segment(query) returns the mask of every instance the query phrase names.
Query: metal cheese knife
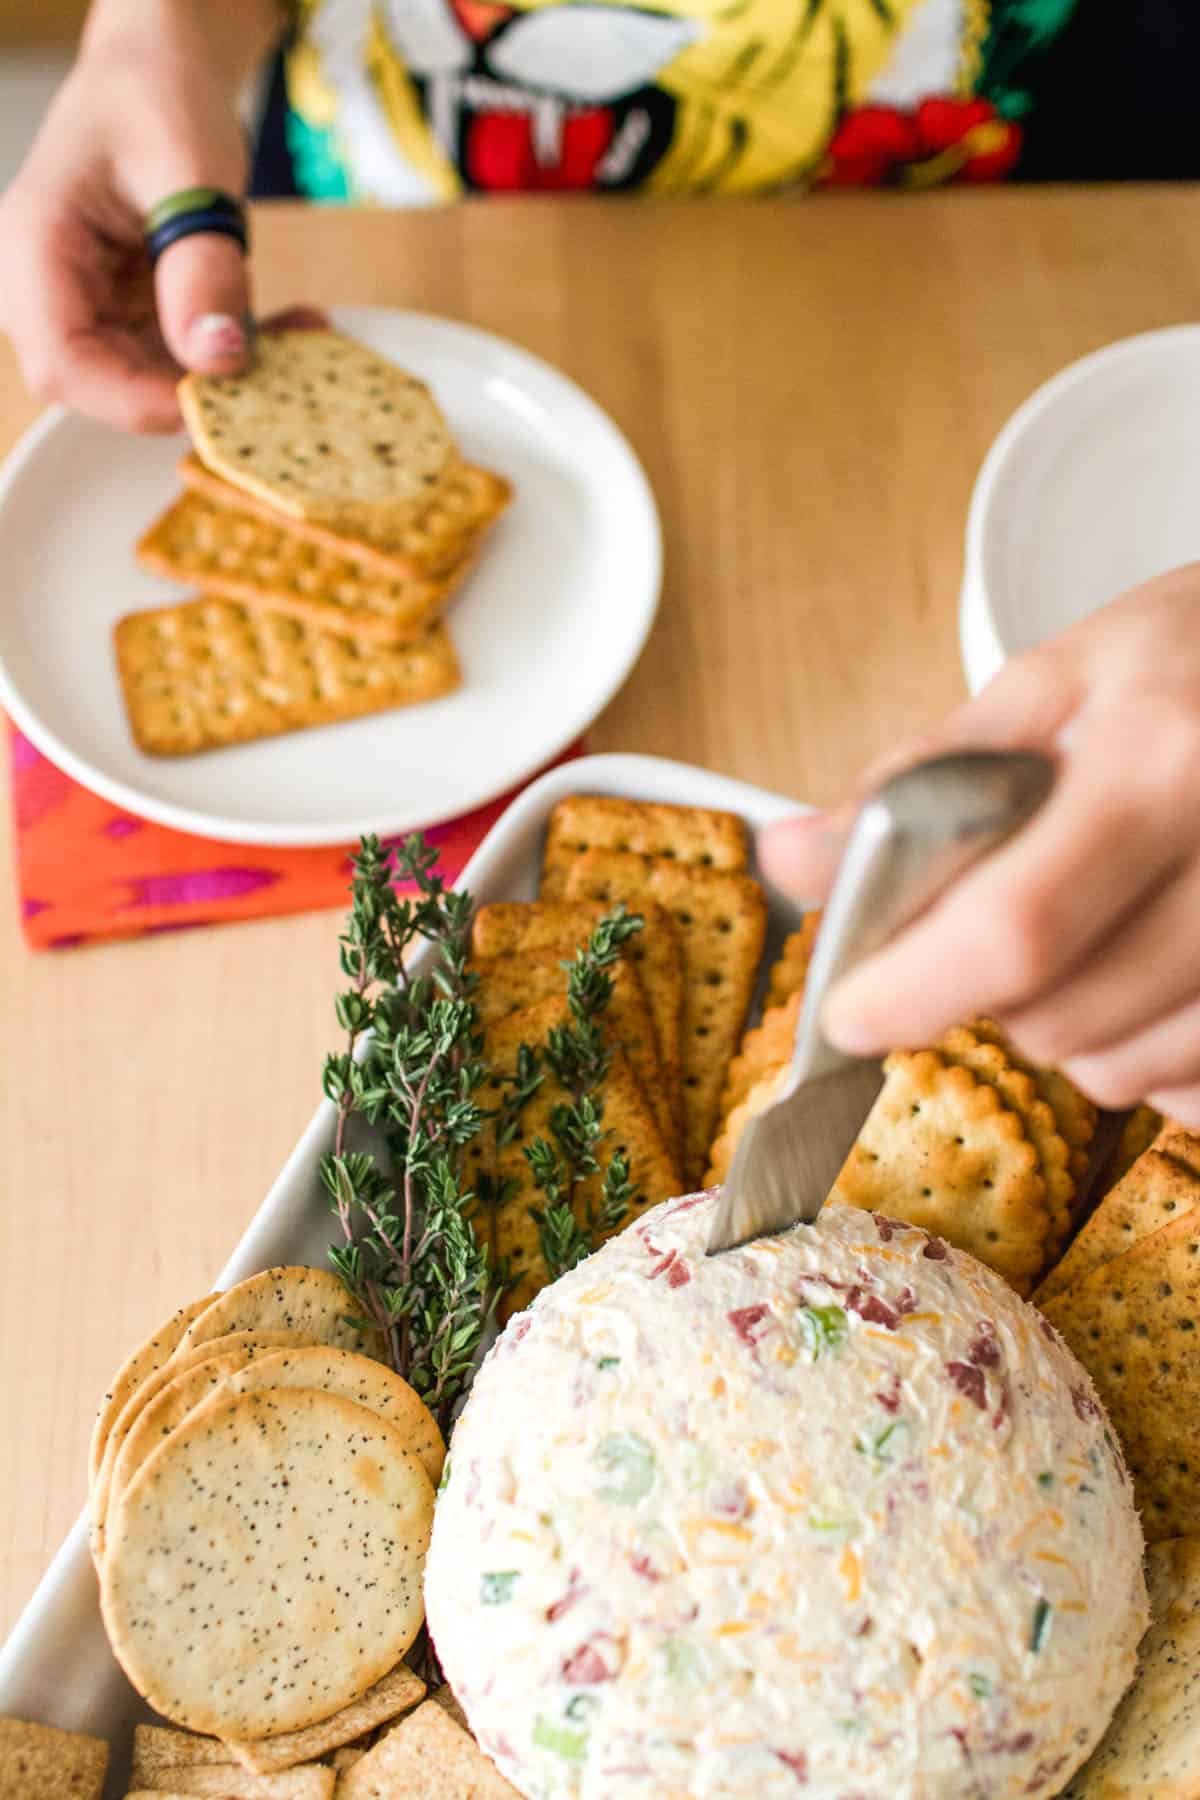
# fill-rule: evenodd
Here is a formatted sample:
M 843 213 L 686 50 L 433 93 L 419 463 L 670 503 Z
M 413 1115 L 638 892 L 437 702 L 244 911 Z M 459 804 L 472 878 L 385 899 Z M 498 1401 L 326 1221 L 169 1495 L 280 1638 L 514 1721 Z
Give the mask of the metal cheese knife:
M 718 1205 L 707 1248 L 711 1255 L 816 1218 L 883 1084 L 882 1061 L 847 1057 L 825 1038 L 820 1019 L 826 995 L 835 982 L 922 912 L 951 882 L 1025 823 L 1044 801 L 1053 783 L 1053 763 L 1037 753 L 978 752 L 954 753 L 921 763 L 886 782 L 861 808 L 849 838 L 815 943 L 787 1081 L 771 1106 L 749 1121 L 739 1141 Z

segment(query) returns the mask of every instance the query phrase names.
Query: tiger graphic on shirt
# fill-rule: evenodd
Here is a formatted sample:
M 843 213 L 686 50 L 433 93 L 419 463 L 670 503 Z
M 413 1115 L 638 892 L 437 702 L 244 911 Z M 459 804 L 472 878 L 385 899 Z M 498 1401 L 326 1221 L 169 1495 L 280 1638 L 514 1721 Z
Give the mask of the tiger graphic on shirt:
M 749 193 L 803 185 L 929 184 L 946 179 L 994 180 L 1009 172 L 1019 156 L 1024 95 L 1019 78 L 1022 61 L 1048 43 L 1065 24 L 1075 0 L 659 0 L 653 7 L 603 0 L 300 0 L 297 37 L 288 57 L 289 135 L 300 188 L 316 197 L 366 199 L 393 205 L 449 200 L 469 191 L 645 190 L 651 193 Z

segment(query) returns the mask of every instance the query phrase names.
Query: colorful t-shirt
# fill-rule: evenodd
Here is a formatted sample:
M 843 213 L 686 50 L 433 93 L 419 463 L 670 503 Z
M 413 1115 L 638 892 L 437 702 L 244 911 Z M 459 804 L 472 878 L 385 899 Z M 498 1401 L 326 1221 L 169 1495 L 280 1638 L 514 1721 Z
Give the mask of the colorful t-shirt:
M 408 204 L 448 200 L 470 191 L 644 190 L 657 194 L 758 192 L 793 187 L 995 181 L 1018 165 L 1040 62 L 1070 19 L 1076 0 L 661 0 L 643 7 L 607 0 L 299 0 L 297 38 L 288 56 L 289 142 L 298 188 L 310 197 Z

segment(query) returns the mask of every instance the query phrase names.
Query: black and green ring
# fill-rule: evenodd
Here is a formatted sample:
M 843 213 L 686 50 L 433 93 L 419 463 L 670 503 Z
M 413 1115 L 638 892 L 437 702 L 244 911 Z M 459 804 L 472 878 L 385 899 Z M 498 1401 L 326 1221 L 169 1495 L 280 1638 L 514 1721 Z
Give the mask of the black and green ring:
M 216 234 L 233 238 L 244 251 L 249 243 L 245 210 L 237 199 L 220 189 L 198 186 L 177 191 L 165 197 L 146 215 L 143 230 L 146 248 L 152 264 L 156 263 L 168 247 L 186 237 L 201 234 Z

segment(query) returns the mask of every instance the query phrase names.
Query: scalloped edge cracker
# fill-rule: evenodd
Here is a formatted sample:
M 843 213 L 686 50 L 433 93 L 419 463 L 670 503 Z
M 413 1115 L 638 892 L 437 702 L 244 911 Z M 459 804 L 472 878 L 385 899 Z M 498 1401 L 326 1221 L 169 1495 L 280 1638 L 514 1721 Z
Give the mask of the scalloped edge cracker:
M 1025 1294 L 1044 1260 L 1052 1226 L 1036 1152 L 1016 1114 L 1003 1105 L 994 1087 L 931 1051 L 895 1052 L 885 1060 L 885 1084 L 833 1189 L 833 1197 L 867 1210 L 882 1212 L 920 1227 L 975 1255 Z
M 813 909 L 806 913 L 799 928 L 787 937 L 778 957 L 769 971 L 765 1008 L 768 1010 L 785 1005 L 794 995 L 803 991 L 823 913 L 822 909 Z

